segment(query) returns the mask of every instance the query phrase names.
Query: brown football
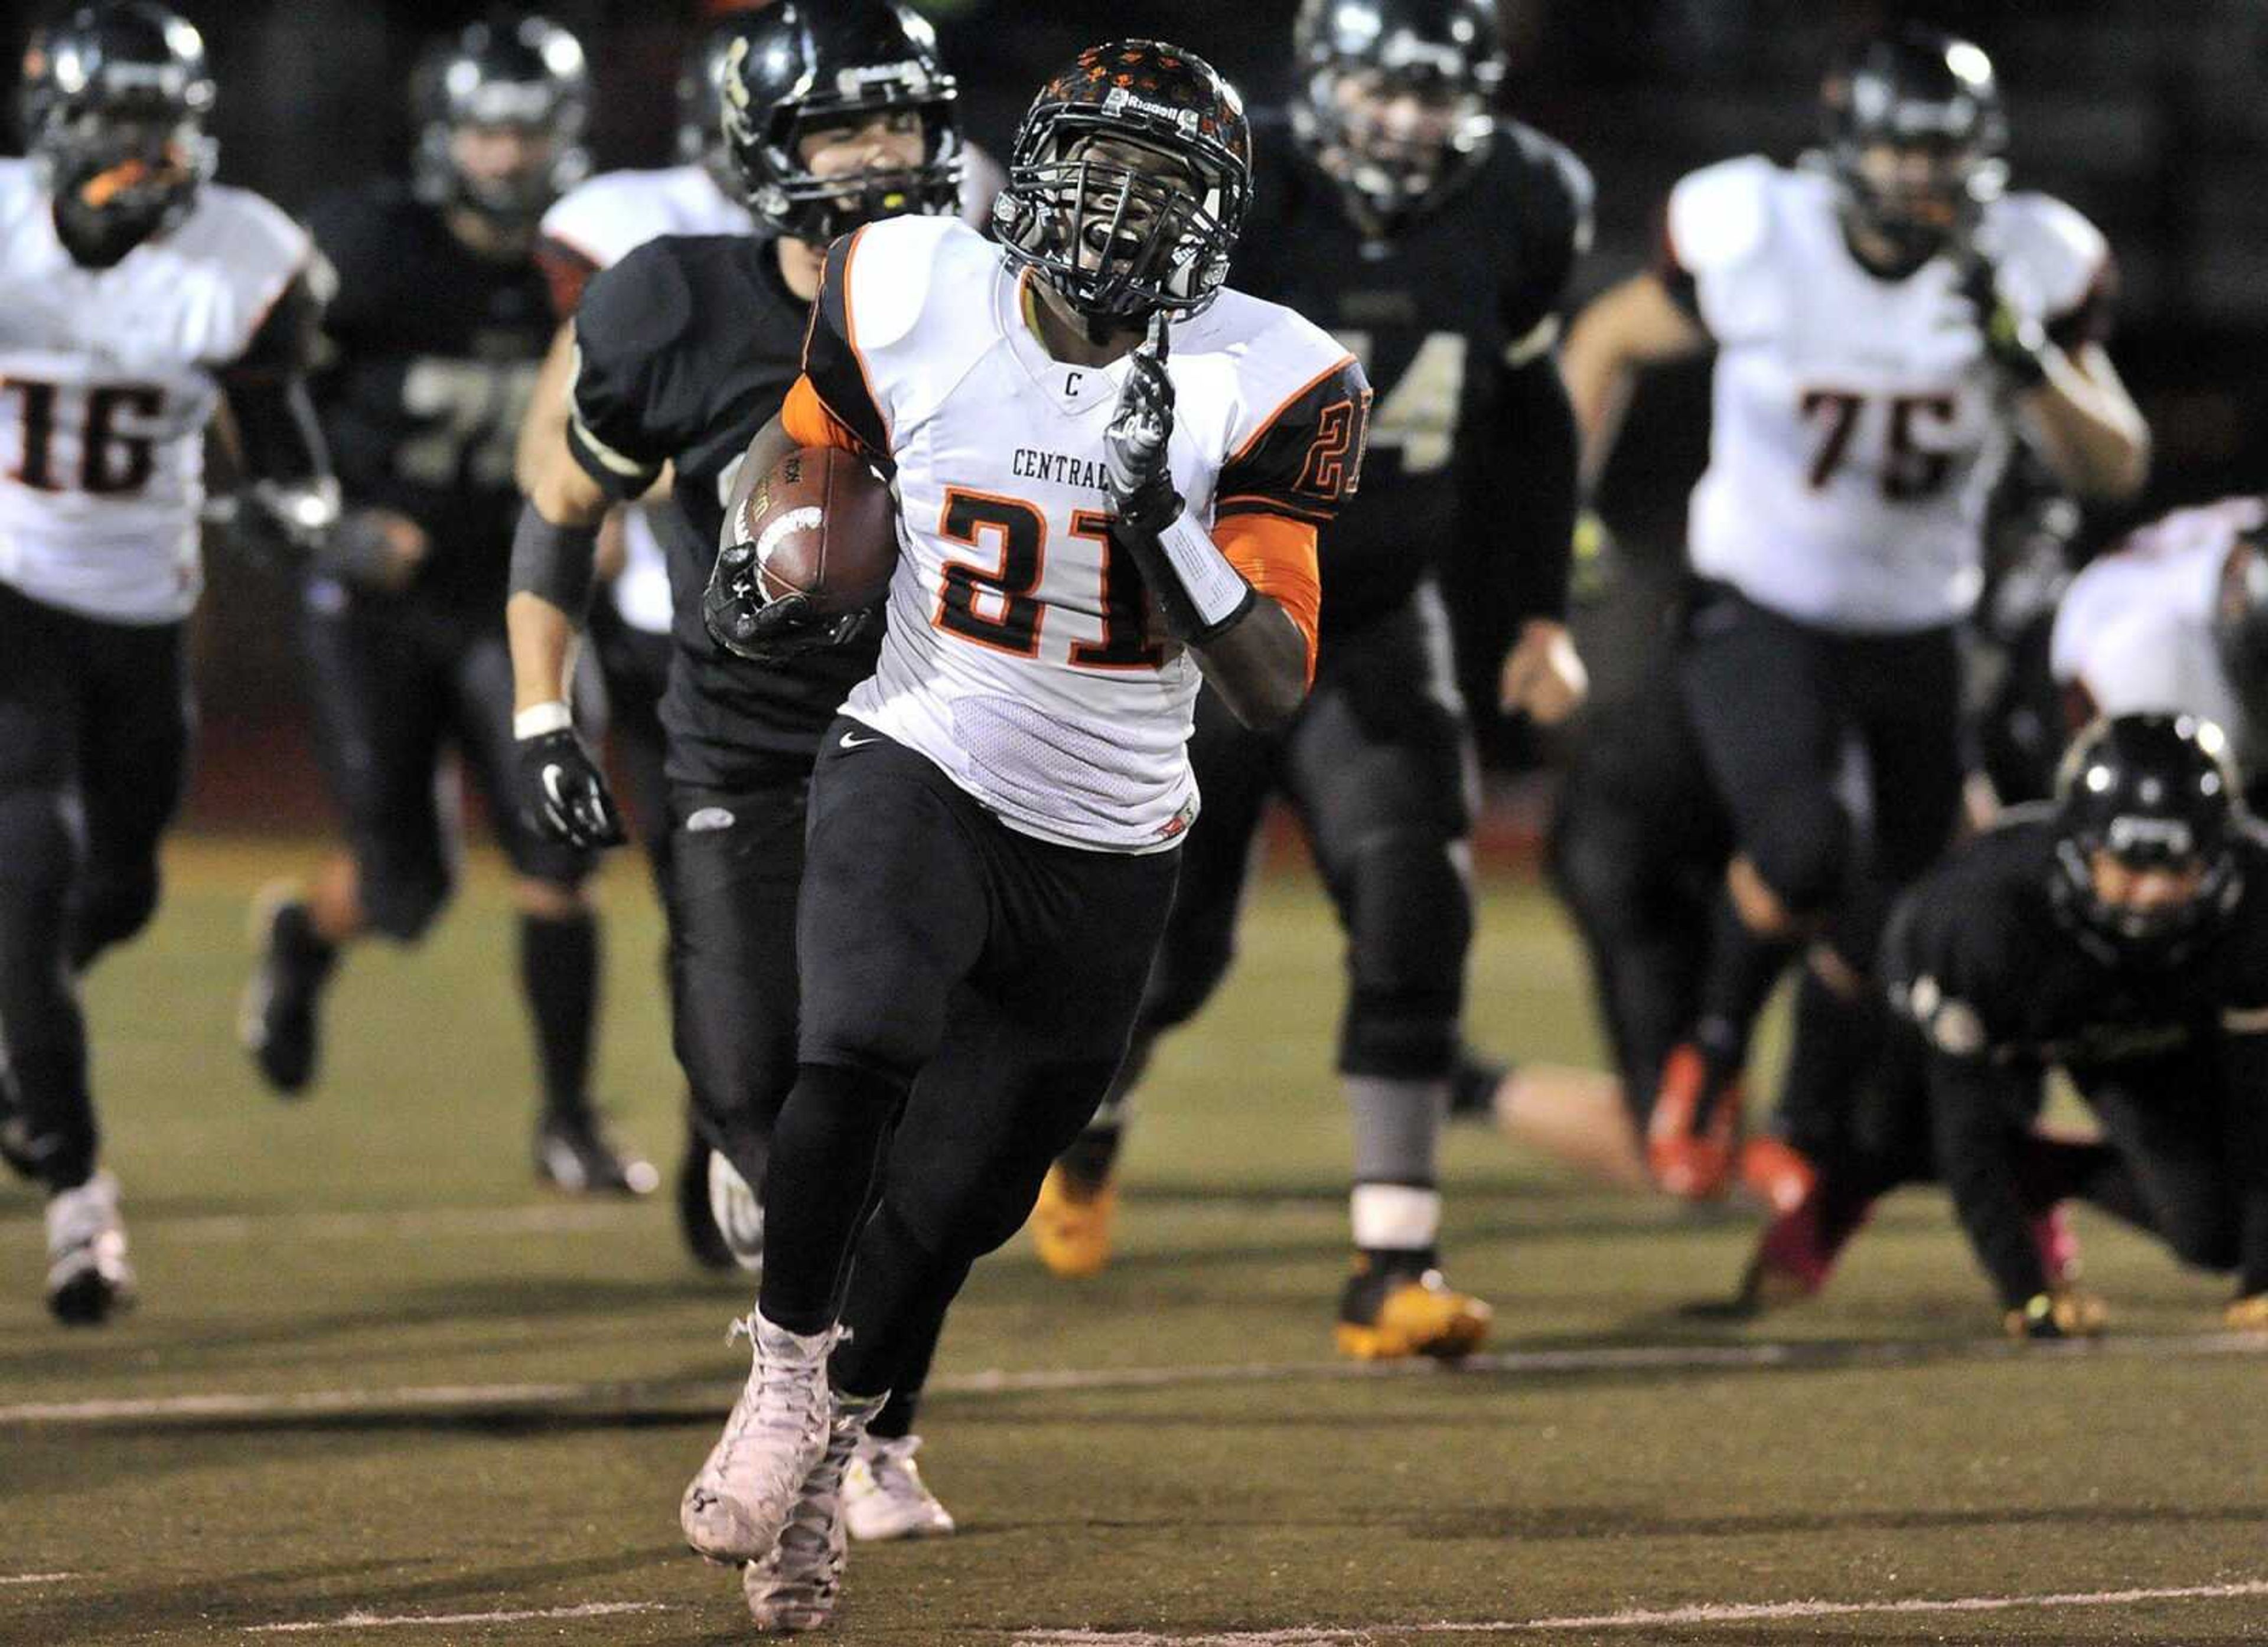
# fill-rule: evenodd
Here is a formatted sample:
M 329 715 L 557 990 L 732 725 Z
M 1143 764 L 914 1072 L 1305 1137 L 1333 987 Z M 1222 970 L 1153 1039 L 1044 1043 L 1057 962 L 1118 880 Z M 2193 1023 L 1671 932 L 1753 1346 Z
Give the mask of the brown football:
M 818 614 L 835 615 L 859 610 L 882 597 L 898 557 L 895 503 L 888 485 L 853 452 L 823 446 L 799 448 L 788 454 L 747 494 L 736 519 L 739 541 L 754 543 L 761 591 L 769 601 L 799 592 L 809 596 Z

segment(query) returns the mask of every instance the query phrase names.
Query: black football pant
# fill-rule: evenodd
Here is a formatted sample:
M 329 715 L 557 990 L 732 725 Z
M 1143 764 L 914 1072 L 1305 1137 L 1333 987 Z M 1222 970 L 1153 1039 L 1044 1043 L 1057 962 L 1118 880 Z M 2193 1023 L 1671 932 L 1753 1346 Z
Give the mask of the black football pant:
M 1336 1064 L 1343 1074 L 1422 1080 L 1447 1077 L 1458 1055 L 1466 961 L 1475 919 L 1465 850 L 1476 798 L 1476 776 L 1438 596 L 1428 587 L 1393 613 L 1350 635 L 1327 636 L 1312 693 L 1289 729 L 1267 734 L 1245 728 L 1211 690 L 1200 696 L 1189 752 L 1204 807 L 1182 848 L 1180 889 L 1138 1016 L 1138 1044 L 1194 1017 L 1219 987 L 1233 960 L 1236 927 L 1267 805 L 1279 792 L 1292 805 L 1308 838 L 1348 943 L 1349 993 L 1342 1019 Z
M 1009 829 L 921 755 L 846 720 L 836 722 L 814 776 L 799 937 L 802 982 L 801 1070 L 775 1131 L 766 1180 L 767 1253 L 760 1305 L 768 1320 L 798 1331 L 817 1331 L 839 1317 L 852 1331 L 834 1362 L 837 1386 L 863 1394 L 894 1388 L 912 1372 L 976 1259 L 1005 1243 L 1028 1215 L 1049 1162 L 1094 1113 L 1123 1054 L 1174 891 L 1177 854 L 1119 855 L 1051 844 Z
M 70 614 L 0 585 L 0 1094 L 19 1113 L 26 1152 L 51 1191 L 76 1187 L 92 1173 L 99 1145 L 77 975 L 103 950 L 139 932 L 155 911 L 159 893 L 158 841 L 183 792 L 192 721 L 181 625 L 125 626 Z
M 330 579 L 313 579 L 306 589 L 303 640 L 310 668 L 320 754 L 346 821 L 364 916 L 373 930 L 405 943 L 420 937 L 453 893 L 458 851 L 456 820 L 445 816 L 436 772 L 444 748 L 455 746 L 488 803 L 495 831 L 516 873 L 564 886 L 578 886 L 593 867 L 593 855 L 541 838 L 519 815 L 516 798 L 512 667 L 501 614 L 465 614 L 414 596 L 399 598 L 354 592 Z
M 1588 708 L 1547 840 L 1546 869 L 1584 944 L 1598 1007 L 1626 1103 L 1642 1135 L 1649 1117 L 1663 1062 L 1675 1044 L 1688 1037 L 1699 1007 L 1712 934 L 1712 918 L 1731 846 L 1729 820 L 1711 789 L 1677 695 L 1666 679 L 1632 698 Z

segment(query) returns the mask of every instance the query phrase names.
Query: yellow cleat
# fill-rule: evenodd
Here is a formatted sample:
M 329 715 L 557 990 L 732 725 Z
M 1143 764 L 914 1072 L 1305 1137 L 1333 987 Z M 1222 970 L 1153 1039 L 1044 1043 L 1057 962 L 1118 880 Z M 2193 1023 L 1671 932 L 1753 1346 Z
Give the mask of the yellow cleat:
M 1113 1223 L 1117 1196 L 1115 1184 L 1086 1185 L 1057 1164 L 1049 1169 L 1028 1222 L 1037 1253 L 1048 1271 L 1059 1277 L 1075 1279 L 1093 1276 L 1107 1267 L 1111 1253 Z
M 1453 1360 L 1472 1353 L 1484 1341 L 1493 1314 L 1489 1304 L 1451 1288 L 1437 1268 L 1373 1268 L 1367 1256 L 1359 1256 L 1343 1295 L 1334 1338 L 1341 1353 L 1362 1360 L 1398 1359 L 1420 1355 Z

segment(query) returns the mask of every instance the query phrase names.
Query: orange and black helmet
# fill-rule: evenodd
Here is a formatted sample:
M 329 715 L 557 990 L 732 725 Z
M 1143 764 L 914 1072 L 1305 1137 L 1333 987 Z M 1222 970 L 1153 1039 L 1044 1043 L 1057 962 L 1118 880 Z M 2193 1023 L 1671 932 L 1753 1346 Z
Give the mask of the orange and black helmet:
M 1161 41 L 1124 40 L 1088 48 L 1041 90 L 1020 124 L 1009 157 L 1008 185 L 995 202 L 995 224 L 1005 253 L 1015 262 L 1035 268 L 1093 322 L 1138 326 L 1158 310 L 1182 319 L 1203 310 L 1224 284 L 1250 198 L 1250 130 L 1236 91 L 1201 57 Z

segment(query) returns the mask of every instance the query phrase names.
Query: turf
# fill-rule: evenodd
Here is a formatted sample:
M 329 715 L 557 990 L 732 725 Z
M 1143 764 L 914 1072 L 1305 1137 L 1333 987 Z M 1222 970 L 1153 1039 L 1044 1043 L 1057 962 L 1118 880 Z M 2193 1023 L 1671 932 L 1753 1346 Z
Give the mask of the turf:
M 1216 1639 L 1239 1630 L 1297 1642 L 2228 1642 L 2268 1638 L 2261 1594 L 1447 1632 L 1418 1629 L 1813 1599 L 1859 1605 L 2240 1586 L 2265 1578 L 2257 1359 L 2211 1337 L 2222 1290 L 2121 1232 L 2082 1218 L 2091 1276 L 2112 1298 L 2122 1334 L 2102 1354 L 2010 1353 L 1937 1197 L 1914 1193 L 1888 1207 L 1826 1298 L 1760 1327 L 1696 1320 L 1684 1307 L 1727 1290 L 1755 1224 L 1739 1210 L 1706 1217 L 1588 1188 L 1478 1129 L 1450 1147 L 1452 1273 L 1498 1305 L 1502 1364 L 1355 1377 L 1329 1352 L 1329 1307 L 1343 1268 L 1345 1127 L 1327 1072 L 1339 982 L 1337 939 L 1313 889 L 1294 876 L 1263 888 L 1235 980 L 1206 1017 L 1160 1054 L 1127 1163 L 1121 1260 L 1091 1283 L 1050 1282 L 1020 1242 L 981 1268 L 952 1324 L 924 1424 L 927 1472 L 964 1526 L 952 1540 L 857 1550 L 835 1641 L 922 1643 Z M 146 1296 L 140 1312 L 102 1332 L 63 1332 L 40 1309 L 38 1203 L 25 1187 L 0 1186 L 0 1642 L 726 1643 L 748 1635 L 735 1583 L 678 1545 L 674 1504 L 746 1364 L 722 1335 L 744 1290 L 690 1269 L 665 1205 L 570 1202 L 537 1190 L 526 1165 L 531 1093 L 502 884 L 485 864 L 423 951 L 357 952 L 337 983 L 321 1086 L 288 1107 L 261 1092 L 230 1037 L 248 894 L 291 851 L 195 842 L 173 852 L 168 907 L 149 937 L 91 981 L 100 1089 Z M 1489 888 L 1471 1014 L 1478 1040 L 1539 1058 L 1595 1056 L 1573 951 L 1542 895 L 1509 880 Z M 658 924 L 634 863 L 608 875 L 609 995 L 602 1084 L 624 1132 L 666 1158 L 679 1124 L 658 987 Z

